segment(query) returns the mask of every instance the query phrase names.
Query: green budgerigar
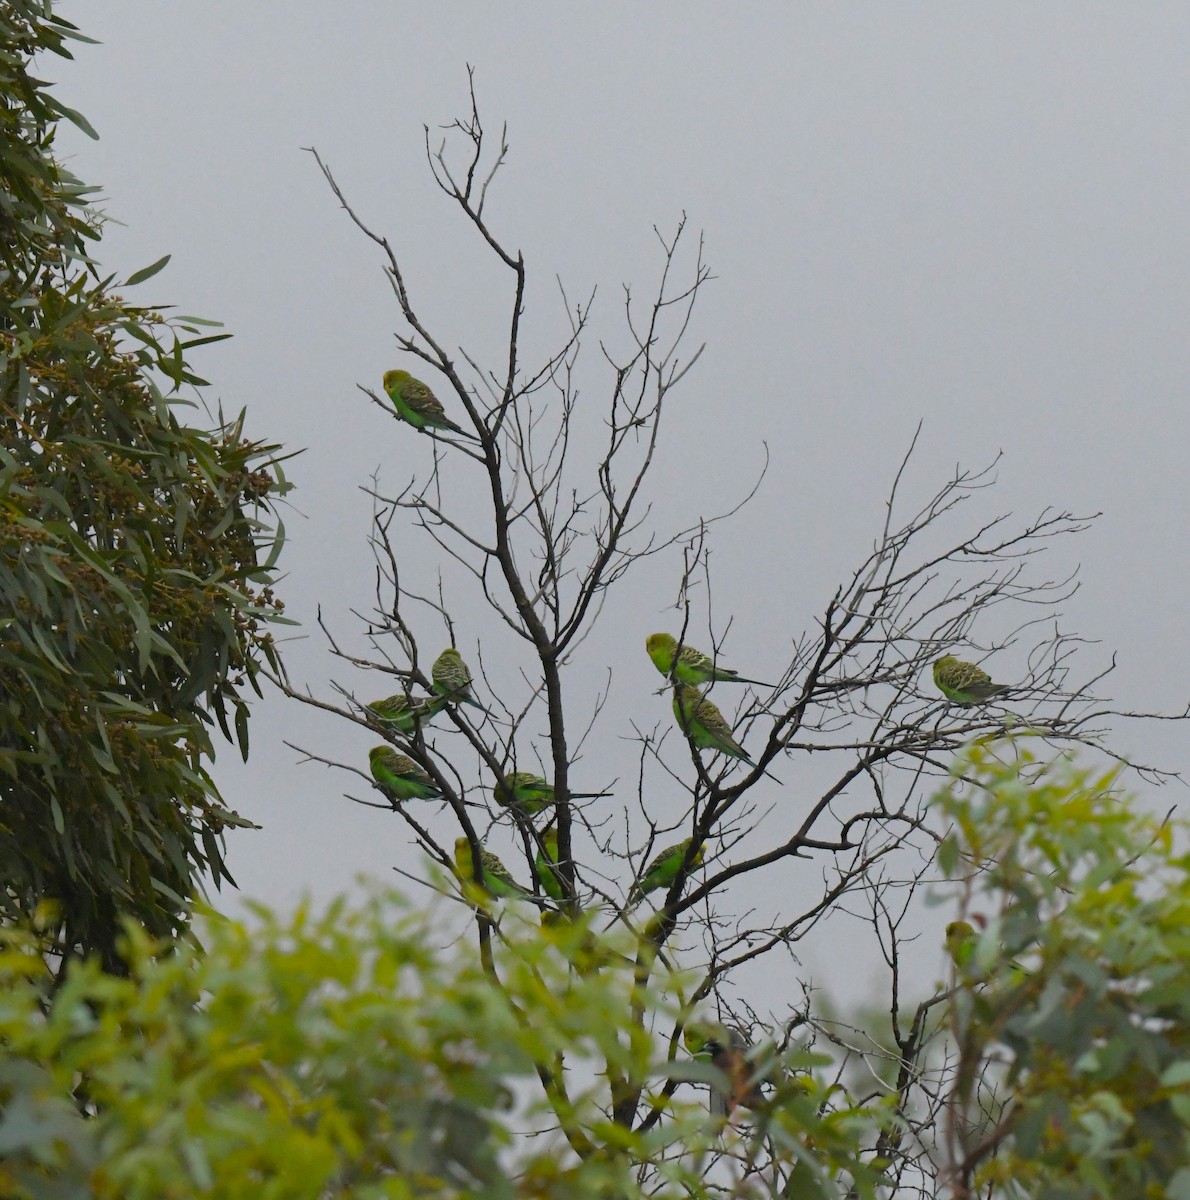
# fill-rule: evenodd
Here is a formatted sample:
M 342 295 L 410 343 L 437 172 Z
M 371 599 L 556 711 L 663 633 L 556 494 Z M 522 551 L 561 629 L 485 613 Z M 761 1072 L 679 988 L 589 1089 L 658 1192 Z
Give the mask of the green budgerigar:
M 412 698 L 402 693 L 368 703 L 365 707 L 368 713 L 384 725 L 405 736 L 412 735 L 418 725 L 429 723 L 445 706 L 446 699 L 438 697 Z
M 535 873 L 542 891 L 553 900 L 562 901 L 564 894 L 563 882 L 555 869 L 559 861 L 558 854 L 558 830 L 552 826 L 541 833 L 540 838 L 543 848 L 538 849 L 534 862 Z
M 667 888 L 674 882 L 685 859 L 692 840 L 688 838 L 659 852 L 649 863 L 641 876 L 633 885 L 628 898 L 628 903 L 634 903 L 649 893 L 662 888 Z M 689 860 L 687 870 L 691 871 L 702 865 L 705 846 L 704 841 Z
M 933 678 L 937 687 L 950 702 L 962 707 L 968 707 L 985 702 L 1008 690 L 1008 685 L 993 684 L 989 675 L 974 663 L 962 661 L 948 654 L 933 663 Z
M 440 696 L 453 703 L 466 703 L 482 710 L 483 706 L 475 699 L 471 691 L 472 679 L 470 671 L 458 650 L 451 647 L 442 652 L 432 665 L 431 672 L 434 691 Z
M 555 787 L 539 775 L 522 771 L 506 775 L 494 785 L 492 792 L 493 798 L 498 805 L 531 817 L 553 807 L 556 798 Z M 570 800 L 597 798 L 612 794 L 608 792 L 591 793 L 570 792 Z
M 759 681 L 740 676 L 736 671 L 719 665 L 704 653 L 690 646 L 680 645 L 671 633 L 652 633 L 646 640 L 646 648 L 650 658 L 661 673 L 679 683 L 698 685 L 712 681 L 749 683 L 761 687 L 772 686 Z
M 446 416 L 443 406 L 428 386 L 405 370 L 389 370 L 383 376 L 383 385 L 401 419 L 418 429 L 445 429 L 462 434 L 463 430 Z
M 680 727 L 696 747 L 719 752 L 755 766 L 753 761 L 734 737 L 730 726 L 715 705 L 696 688 L 687 684 L 679 684 L 674 690 L 673 711 Z
M 965 920 L 958 920 L 948 923 L 945 930 L 945 943 L 948 954 L 962 975 L 970 975 L 975 973 L 976 957 L 982 930 L 987 926 L 986 918 L 979 914 L 972 914 L 979 927 Z M 1013 959 L 1006 962 L 1001 961 L 994 966 L 1020 973 L 1023 969 L 1020 964 Z
M 391 798 L 399 801 L 414 800 L 439 799 L 442 795 L 441 790 L 429 774 L 411 758 L 396 751 L 391 746 L 384 745 L 373 747 L 369 753 L 371 775 Z
M 972 961 L 978 941 L 979 933 L 969 921 L 957 920 L 949 923 L 945 930 L 945 941 L 947 952 L 957 967 L 964 968 Z
M 561 909 L 544 909 L 541 915 L 541 926 L 549 941 L 568 958 L 580 975 L 587 976 L 610 965 L 616 964 L 629 971 L 635 971 L 636 962 L 615 947 L 611 939 L 595 933 L 582 913 L 571 913 Z
M 492 895 L 503 898 L 534 899 L 530 891 L 518 885 L 497 855 L 480 846 L 483 869 L 482 887 Z M 467 837 L 460 837 L 455 840 L 454 860 L 461 877 L 466 881 L 475 882 L 471 847 Z

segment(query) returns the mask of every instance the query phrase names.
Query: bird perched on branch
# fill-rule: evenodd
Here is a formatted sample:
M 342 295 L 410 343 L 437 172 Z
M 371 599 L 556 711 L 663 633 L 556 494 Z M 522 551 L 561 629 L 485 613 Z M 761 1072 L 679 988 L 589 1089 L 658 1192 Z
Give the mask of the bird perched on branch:
M 629 892 L 628 903 L 632 904 L 641 899 L 647 894 L 661 888 L 668 888 L 674 881 L 686 858 L 692 839 L 688 838 L 681 842 L 668 847 L 658 853 L 648 864 L 640 877 Z M 687 870 L 692 871 L 702 865 L 705 846 L 704 841 L 688 861 Z
M 945 942 L 947 951 L 953 962 L 960 968 L 967 966 L 972 960 L 980 934 L 971 923 L 961 920 L 949 922 L 945 930 Z
M 542 846 L 535 855 L 534 864 L 535 873 L 541 889 L 547 896 L 556 901 L 562 901 L 564 894 L 563 882 L 556 870 L 559 861 L 558 854 L 558 835 L 556 827 L 552 826 L 541 833 L 540 838 Z
M 428 386 L 405 370 L 389 370 L 383 376 L 383 385 L 401 419 L 418 429 L 445 429 L 462 434 L 463 430 L 446 416 L 443 406 Z
M 471 691 L 472 677 L 469 669 L 457 649 L 450 647 L 442 652 L 432 665 L 431 672 L 434 691 L 440 696 L 453 703 L 466 703 L 485 711 L 482 706 L 474 697 Z
M 529 772 L 515 772 L 505 776 L 495 784 L 492 790 L 493 798 L 498 805 L 531 817 L 553 806 L 556 799 L 555 787 L 540 776 Z M 571 800 L 603 797 L 612 794 L 606 791 L 597 793 L 569 792 Z
M 978 913 L 972 913 L 972 918 L 976 925 L 963 919 L 949 922 L 945 930 L 945 944 L 948 953 L 961 975 L 976 974 L 982 975 L 984 971 L 974 971 L 976 956 L 982 931 L 987 927 L 987 918 Z M 1001 960 L 998 966 L 1005 967 L 1014 972 L 1023 973 L 1023 969 L 1019 963 L 1013 960 L 1005 962 Z
M 962 707 L 968 707 L 985 702 L 1008 690 L 1008 685 L 993 684 L 988 674 L 975 664 L 960 660 L 948 654 L 933 663 L 933 678 L 937 687 L 950 702 Z
M 429 774 L 411 758 L 396 751 L 391 746 L 383 745 L 372 748 L 369 753 L 370 768 L 372 776 L 390 798 L 400 801 L 438 799 L 442 797 L 442 791 Z
M 699 685 L 712 681 L 750 683 L 760 687 L 773 686 L 762 682 L 741 676 L 734 670 L 719 665 L 704 653 L 692 647 L 678 644 L 674 637 L 667 633 L 653 633 L 646 640 L 646 648 L 649 656 L 657 668 L 663 675 L 680 683 Z
M 636 969 L 635 960 L 614 947 L 610 939 L 594 932 L 590 925 L 590 914 L 578 913 L 574 914 L 558 909 L 547 909 L 541 913 L 541 925 L 547 940 L 569 959 L 580 975 L 586 976 L 612 964 L 631 971 Z
M 697 1022 L 687 1026 L 682 1039 L 695 1060 L 709 1062 L 723 1074 L 725 1085 L 712 1085 L 712 1111 L 721 1116 L 730 1116 L 736 1107 L 758 1108 L 766 1102 L 766 1097 L 761 1087 L 762 1083 L 777 1083 L 780 1073 L 776 1066 L 755 1062 L 756 1050 L 738 1030 L 716 1023 Z
M 482 878 L 478 883 L 488 892 L 495 897 L 535 900 L 530 891 L 516 883 L 511 874 L 498 857 L 481 846 Z M 460 837 L 455 840 L 454 853 L 455 864 L 463 880 L 475 883 L 471 845 L 466 837 Z
M 420 724 L 427 723 L 445 707 L 446 699 L 439 697 L 412 698 L 402 693 L 368 703 L 365 707 L 370 714 L 383 724 L 406 736 L 411 735 Z
M 678 684 L 674 690 L 673 711 L 680 727 L 696 747 L 716 751 L 755 766 L 754 762 L 735 739 L 730 726 L 715 705 L 694 687 L 687 684 Z

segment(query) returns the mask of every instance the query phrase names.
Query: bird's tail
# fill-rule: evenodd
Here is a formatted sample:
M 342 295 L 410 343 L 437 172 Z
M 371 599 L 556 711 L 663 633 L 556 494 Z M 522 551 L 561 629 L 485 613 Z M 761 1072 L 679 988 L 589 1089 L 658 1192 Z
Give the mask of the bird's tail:
M 465 430 L 449 418 L 443 416 L 442 424 L 454 433 L 464 436 L 469 436 Z
M 762 688 L 772 690 L 777 686 L 770 683 L 742 676 L 737 674 L 732 676 L 729 681 L 750 684 Z

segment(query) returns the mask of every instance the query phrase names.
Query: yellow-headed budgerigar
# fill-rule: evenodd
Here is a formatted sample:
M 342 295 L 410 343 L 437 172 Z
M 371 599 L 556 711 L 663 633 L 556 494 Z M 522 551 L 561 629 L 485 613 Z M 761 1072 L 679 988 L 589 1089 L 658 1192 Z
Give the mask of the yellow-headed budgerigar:
M 590 926 L 590 914 L 571 913 L 561 909 L 545 909 L 541 915 L 541 925 L 547 937 L 570 961 L 580 975 L 587 976 L 608 966 L 615 964 L 629 971 L 636 971 L 636 961 L 614 947 L 610 939 L 594 932 Z
M 392 696 L 371 702 L 365 706 L 367 711 L 382 725 L 406 736 L 413 734 L 416 727 L 429 722 L 446 704 L 445 699 L 439 697 L 411 698 L 401 692 Z
M 538 775 L 522 771 L 506 775 L 493 786 L 492 795 L 497 804 L 531 817 L 554 806 L 556 796 L 554 786 Z M 594 793 L 569 792 L 570 799 L 592 799 L 611 794 L 607 792 Z
M 417 429 L 445 429 L 462 434 L 463 430 L 446 416 L 442 405 L 428 386 L 405 370 L 390 370 L 385 373 L 383 380 L 384 389 L 390 397 L 399 416 Z
M 441 798 L 441 790 L 428 773 L 410 757 L 399 753 L 388 745 L 374 747 L 369 753 L 371 774 L 384 791 L 395 800 L 417 800 Z
M 964 968 L 972 961 L 978 941 L 979 934 L 971 923 L 961 920 L 949 922 L 945 930 L 945 942 L 948 954 L 958 968 Z
M 712 681 L 749 683 L 762 687 L 772 686 L 759 681 L 740 676 L 736 671 L 719 665 L 704 653 L 690 646 L 680 645 L 670 633 L 653 633 L 646 640 L 646 648 L 650 658 L 661 673 L 679 683 L 698 685 Z
M 516 883 L 511 874 L 498 857 L 481 846 L 481 859 L 483 867 L 481 886 L 491 894 L 500 898 L 535 899 L 530 892 Z M 454 860 L 461 877 L 466 881 L 475 882 L 471 847 L 467 837 L 460 837 L 455 840 Z
M 1008 685 L 993 684 L 989 675 L 974 663 L 962 661 L 948 654 L 933 663 L 933 678 L 937 687 L 950 702 L 963 707 L 968 707 L 982 703 L 1008 690 Z
M 733 736 L 731 728 L 716 706 L 696 688 L 687 684 L 680 684 L 675 688 L 673 710 L 679 726 L 698 748 L 713 750 L 734 758 L 740 759 L 753 766 L 754 762 Z
M 434 691 L 440 696 L 453 703 L 466 703 L 482 710 L 483 706 L 475 699 L 471 691 L 472 677 L 470 671 L 458 650 L 451 647 L 442 652 L 432 665 L 431 673 Z
M 950 921 L 945 930 L 945 943 L 948 954 L 958 969 L 961 975 L 983 974 L 983 970 L 977 970 L 976 957 L 979 946 L 982 929 L 987 925 L 986 918 L 979 914 L 972 914 L 979 927 L 965 920 Z M 1006 962 L 983 965 L 990 966 L 1007 967 L 1010 971 L 1023 972 L 1023 967 L 1013 959 Z
M 627 902 L 634 903 L 645 895 L 661 888 L 667 888 L 674 882 L 685 859 L 692 840 L 688 838 L 659 852 L 649 863 L 630 891 Z M 687 867 L 689 872 L 703 864 L 704 841 L 691 857 Z

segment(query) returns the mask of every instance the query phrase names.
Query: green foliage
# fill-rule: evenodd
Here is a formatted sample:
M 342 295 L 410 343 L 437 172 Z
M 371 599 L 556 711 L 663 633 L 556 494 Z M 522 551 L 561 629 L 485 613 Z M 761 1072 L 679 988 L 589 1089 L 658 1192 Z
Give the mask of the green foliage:
M 69 56 L 64 42 L 77 34 L 41 2 L 5 4 L 0 23 L 0 416 L 4 431 L 0 452 L 0 668 L 6 685 L 0 705 L 0 774 L 5 800 L 0 829 L 0 915 L 11 920 L 52 899 L 60 918 L 60 952 L 97 950 L 113 968 L 120 912 L 132 913 L 154 936 L 178 933 L 201 873 L 225 877 L 220 834 L 228 826 L 249 824 L 224 808 L 206 772 L 213 720 L 247 752 L 247 709 L 241 690 L 276 653 L 261 623 L 276 619 L 281 607 L 267 587 L 281 535 L 268 522 L 271 500 L 283 487 L 269 470 L 276 448 L 245 440 L 240 419 L 205 431 L 179 422 L 179 387 L 203 384 L 184 360 L 191 348 L 214 339 L 188 318 L 168 323 L 159 313 L 129 305 L 95 274 L 90 250 L 102 223 L 84 201 L 86 191 L 51 155 L 57 119 L 64 116 L 89 129 L 31 74 L 32 54 Z M 129 278 L 131 285 L 154 274 L 164 260 Z
M 585 921 L 548 930 L 508 912 L 487 970 L 461 945 L 439 951 L 431 920 L 389 894 L 354 910 L 339 901 L 318 917 L 305 908 L 283 920 L 257 908 L 250 926 L 211 915 L 203 927 L 204 953 L 188 939 L 164 949 L 130 925 L 127 978 L 104 974 L 96 960 L 74 962 L 51 1001 L 45 1001 L 45 971 L 35 939 L 7 930 L 0 955 L 0 1194 L 17 1198 L 53 1195 L 155 1200 L 165 1197 L 532 1197 L 550 1200 L 651 1195 L 701 1197 L 733 1194 L 731 1180 L 703 1179 L 707 1155 L 726 1147 L 742 1165 L 764 1152 L 777 1156 L 755 1173 L 756 1194 L 774 1194 L 792 1174 L 799 1196 L 834 1196 L 841 1172 L 862 1180 L 856 1196 L 872 1196 L 876 1172 L 860 1163 L 858 1146 L 873 1133 L 874 1111 L 832 1110 L 831 1089 L 810 1073 L 822 1060 L 787 1055 L 787 1076 L 748 1137 L 709 1121 L 700 1101 L 683 1102 L 670 1095 L 682 1078 L 706 1081 L 711 1068 L 689 1061 L 666 1064 L 664 1044 L 648 1030 L 677 1016 L 683 980 L 662 973 L 646 995 L 636 988 L 634 963 L 616 954 L 631 938 L 595 933 Z M 650 1106 L 665 1118 L 632 1132 L 608 1118 L 608 1092 L 626 1081 L 647 1083 Z M 624 1028 L 608 1015 L 636 1010 L 640 1020 Z M 545 1088 L 521 1086 L 535 1076 Z
M 954 782 L 939 802 L 955 826 L 939 857 L 949 876 L 967 882 L 969 906 L 981 903 L 995 913 L 966 964 L 959 967 L 952 1012 L 960 1059 L 951 1103 L 955 1176 L 966 1185 L 992 1188 L 995 1195 L 1085 1199 L 1130 1196 L 1190 1196 L 1190 859 L 1185 852 L 1187 824 L 1146 814 L 1116 789 L 1116 772 L 1077 771 L 1065 758 L 1043 767 L 1031 755 L 1027 736 L 976 745 L 954 770 Z M 994 1084 L 1002 1095 L 995 1106 L 987 1103 Z
M 42 264 L 84 257 L 85 244 L 98 236 L 95 224 L 80 201 L 88 191 L 53 159 L 51 152 L 57 121 L 64 116 L 94 138 L 95 134 L 82 116 L 61 104 L 29 70 L 29 57 L 35 52 L 71 58 L 65 44 L 68 40 L 86 41 L 69 22 L 52 14 L 45 0 L 13 0 L 0 10 L 0 115 L 2 143 L 0 166 L 6 187 L 0 193 L 0 243 L 7 270 L 20 261 L 34 277 Z

